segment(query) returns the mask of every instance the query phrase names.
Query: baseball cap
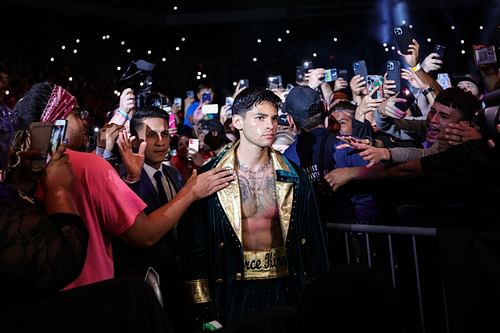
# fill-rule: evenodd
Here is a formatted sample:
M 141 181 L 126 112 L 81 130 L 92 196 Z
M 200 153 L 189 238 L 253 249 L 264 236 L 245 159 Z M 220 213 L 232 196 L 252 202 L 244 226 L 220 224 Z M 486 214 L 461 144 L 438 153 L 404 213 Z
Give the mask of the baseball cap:
M 309 87 L 305 86 L 295 86 L 288 94 L 285 100 L 283 107 L 284 112 L 291 115 L 294 120 L 300 122 L 300 123 L 309 118 L 319 113 L 324 111 L 323 104 L 320 97 L 319 93 Z M 314 106 L 319 106 L 321 107 L 311 107 Z

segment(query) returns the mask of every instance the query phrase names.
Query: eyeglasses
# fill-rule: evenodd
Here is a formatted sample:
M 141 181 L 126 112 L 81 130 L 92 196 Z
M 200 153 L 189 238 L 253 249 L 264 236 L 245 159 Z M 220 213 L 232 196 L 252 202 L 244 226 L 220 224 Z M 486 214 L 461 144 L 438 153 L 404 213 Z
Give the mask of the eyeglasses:
M 88 111 L 84 109 L 76 108 L 71 111 L 75 112 L 79 116 L 81 120 L 86 120 L 89 116 L 89 111 Z

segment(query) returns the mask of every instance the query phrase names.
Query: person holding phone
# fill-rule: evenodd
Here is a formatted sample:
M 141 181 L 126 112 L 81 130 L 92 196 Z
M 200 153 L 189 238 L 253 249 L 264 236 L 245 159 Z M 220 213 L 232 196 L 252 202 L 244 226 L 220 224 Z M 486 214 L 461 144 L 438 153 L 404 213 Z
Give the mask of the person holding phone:
M 88 249 L 84 268 L 78 277 L 64 289 L 69 289 L 113 278 L 114 270 L 111 239 L 110 235 L 120 237 L 130 245 L 145 248 L 153 245 L 175 226 L 183 213 L 194 201 L 211 194 L 227 186 L 233 179 L 232 172 L 219 168 L 198 177 L 195 173 L 173 199 L 148 215 L 143 211 L 147 204 L 132 191 L 108 162 L 95 154 L 80 152 L 68 149 L 67 153 L 71 160 L 71 166 L 75 179 L 71 194 L 90 234 Z M 56 115 L 62 117 L 68 119 L 68 130 L 67 134 L 69 141 L 78 141 L 83 134 L 83 124 L 80 118 L 76 100 L 69 92 L 48 82 L 42 82 L 34 85 L 17 104 L 15 109 L 20 124 L 29 124 L 32 120 L 50 119 Z M 128 157 L 137 161 L 144 160 L 144 153 L 147 143 L 142 142 L 137 153 L 132 152 L 131 144 L 125 140 L 119 144 L 121 152 L 129 155 Z
M 34 150 L 28 145 L 23 144 L 23 130 L 19 131 L 12 142 L 16 128 L 16 120 L 13 113 L 2 113 L 0 115 L 0 209 L 0 231 L 2 238 L 0 245 L 0 295 L 1 293 L 0 309 L 10 309 L 19 304 L 27 304 L 39 299 L 58 294 L 61 289 L 78 277 L 83 267 L 87 251 L 88 232 L 78 212 L 71 194 L 73 176 L 64 144 L 59 147 L 48 164 L 43 167 L 43 172 L 32 172 L 31 160 L 40 159 L 40 151 Z M 39 179 L 47 194 L 41 202 L 34 197 L 34 190 Z
M 194 124 L 200 122 L 204 115 L 200 112 L 203 105 L 212 103 L 215 99 L 215 94 L 213 86 L 207 83 L 201 83 L 197 88 L 196 93 L 197 101 L 195 101 L 191 104 L 189 106 L 185 113 L 183 125 L 183 131 L 191 131 Z

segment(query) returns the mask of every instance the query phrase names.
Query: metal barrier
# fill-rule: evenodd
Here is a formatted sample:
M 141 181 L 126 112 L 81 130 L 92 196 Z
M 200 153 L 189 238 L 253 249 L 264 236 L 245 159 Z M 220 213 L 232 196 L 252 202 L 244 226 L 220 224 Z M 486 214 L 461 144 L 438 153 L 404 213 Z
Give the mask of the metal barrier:
M 333 232 L 344 232 L 346 260 L 347 264 L 353 264 L 353 257 L 351 249 L 353 238 L 363 234 L 364 240 L 364 248 L 363 254 L 366 255 L 366 263 L 371 270 L 374 266 L 373 259 L 376 254 L 374 253 L 370 235 L 381 235 L 387 239 L 388 261 L 384 263 L 385 268 L 389 266 L 393 289 L 398 292 L 398 284 L 396 271 L 398 266 L 395 262 L 396 255 L 393 242 L 393 236 L 397 235 L 408 236 L 411 241 L 411 255 L 413 259 L 413 267 L 415 272 L 414 281 L 415 285 L 418 311 L 418 318 L 420 326 L 420 330 L 415 331 L 423 333 L 427 331 L 423 298 L 422 279 L 422 264 L 419 260 L 417 245 L 417 238 L 436 238 L 436 228 L 375 225 L 327 223 L 329 239 Z M 443 322 L 445 331 L 449 333 L 449 327 L 446 300 L 442 277 L 438 272 L 439 285 L 441 293 L 443 309 Z M 358 259 L 356 263 L 361 263 Z M 433 331 L 432 327 L 429 331 Z M 441 329 L 436 331 L 444 331 Z

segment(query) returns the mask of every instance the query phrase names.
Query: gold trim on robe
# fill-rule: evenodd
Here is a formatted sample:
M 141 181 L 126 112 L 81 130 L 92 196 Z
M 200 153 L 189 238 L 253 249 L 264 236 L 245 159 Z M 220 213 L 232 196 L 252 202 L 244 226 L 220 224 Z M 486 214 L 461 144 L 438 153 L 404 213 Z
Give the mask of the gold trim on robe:
M 206 303 L 211 301 L 211 296 L 210 298 L 208 279 L 196 279 L 198 280 L 185 281 L 181 282 L 181 286 L 184 297 L 186 299 L 188 304 L 193 304 Z
M 293 182 L 285 182 L 277 180 L 277 171 L 282 170 L 290 173 L 290 169 L 279 153 L 270 148 L 270 158 L 272 162 L 275 174 L 276 199 L 279 210 L 280 225 L 283 237 L 283 241 L 286 245 L 287 234 L 291 218 L 293 202 Z M 238 177 L 227 187 L 217 192 L 217 195 L 224 211 L 241 244 L 242 242 L 242 230 L 241 226 L 242 216 L 242 207 L 240 189 Z M 235 169 L 236 161 L 236 151 L 239 141 L 229 147 L 227 152 L 222 157 L 214 167 L 222 167 Z

